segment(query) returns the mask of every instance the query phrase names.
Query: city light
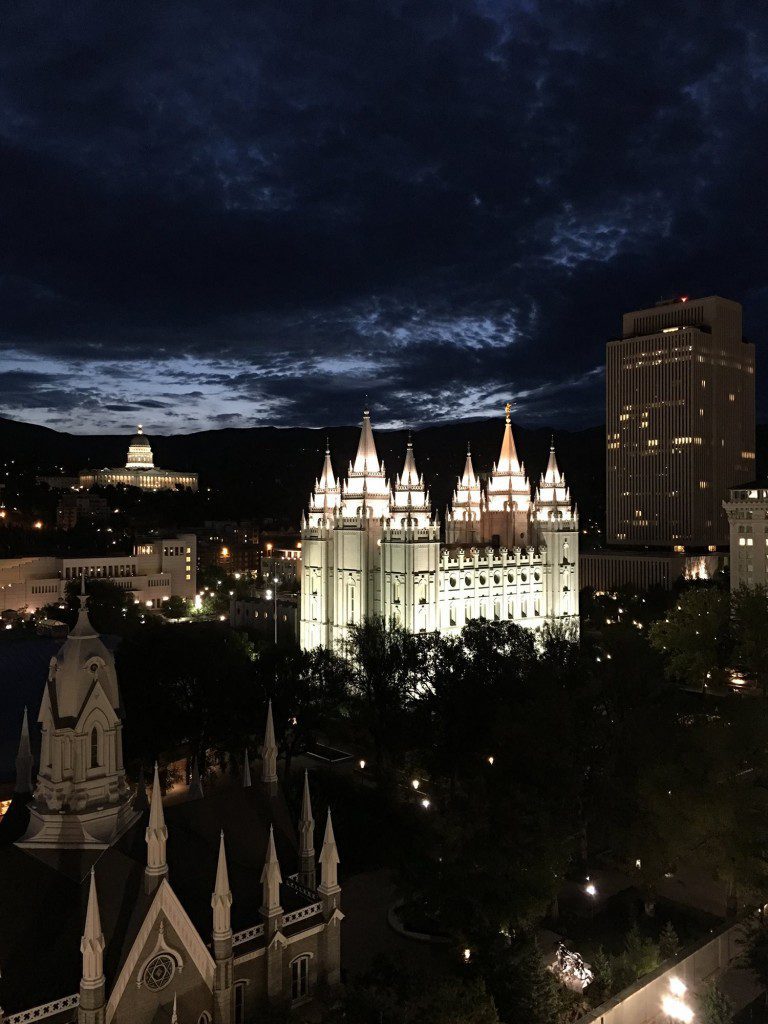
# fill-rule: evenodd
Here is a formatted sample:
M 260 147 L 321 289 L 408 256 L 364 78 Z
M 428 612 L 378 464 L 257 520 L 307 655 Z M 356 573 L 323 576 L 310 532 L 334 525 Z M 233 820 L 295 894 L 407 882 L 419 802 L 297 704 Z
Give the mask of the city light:
M 424 798 L 421 800 L 421 804 L 423 808 L 427 809 L 430 807 L 431 803 L 429 799 L 428 798 Z
M 670 991 L 663 996 L 661 1002 L 662 1011 L 670 1020 L 682 1022 L 682 1024 L 691 1024 L 694 1020 L 694 1011 L 685 1001 L 687 986 L 678 978 L 674 977 L 669 980 Z
M 412 786 L 414 790 L 418 790 L 420 785 L 420 783 L 418 779 L 413 779 L 411 783 Z
M 585 893 L 594 898 L 597 894 L 597 889 L 595 885 L 590 882 L 585 887 Z
M 359 762 L 359 769 L 364 770 L 366 766 L 366 761 L 362 758 Z

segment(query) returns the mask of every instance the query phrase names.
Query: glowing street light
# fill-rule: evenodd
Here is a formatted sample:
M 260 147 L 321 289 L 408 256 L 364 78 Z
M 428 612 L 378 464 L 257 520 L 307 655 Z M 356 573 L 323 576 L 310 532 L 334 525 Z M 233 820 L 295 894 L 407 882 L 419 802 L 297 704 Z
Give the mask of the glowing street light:
M 414 790 L 418 790 L 420 785 L 420 781 L 417 779 L 413 779 L 411 783 L 412 787 Z
M 596 897 L 597 893 L 597 889 L 594 883 L 589 882 L 585 887 L 585 893 L 592 897 Z
M 362 758 L 359 762 L 359 769 L 364 770 L 366 766 L 366 761 Z
M 672 977 L 669 982 L 670 991 L 662 996 L 661 1005 L 662 1011 L 668 1019 L 688 1024 L 694 1021 L 694 1011 L 685 1001 L 687 987 L 683 981 L 676 977 Z

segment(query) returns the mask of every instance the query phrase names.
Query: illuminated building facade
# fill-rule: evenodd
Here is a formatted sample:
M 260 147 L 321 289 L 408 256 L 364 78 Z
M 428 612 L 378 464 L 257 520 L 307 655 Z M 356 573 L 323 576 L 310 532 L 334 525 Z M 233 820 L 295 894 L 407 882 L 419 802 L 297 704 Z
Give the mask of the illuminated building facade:
M 607 540 L 609 544 L 703 549 L 727 545 L 729 529 L 721 506 L 731 485 L 753 478 L 755 465 L 755 401 L 754 346 L 742 339 L 742 309 L 738 303 L 716 296 L 699 299 L 680 298 L 623 315 L 622 337 L 608 343 L 606 360 Z
M 736 590 L 743 586 L 751 588 L 768 586 L 768 480 L 761 483 L 753 482 L 732 488 L 728 499 L 724 504 L 730 531 L 730 580 L 731 590 Z
M 198 475 L 194 473 L 162 469 L 154 465 L 153 453 L 148 437 L 144 434 L 142 426 L 138 424 L 137 433 L 130 441 L 125 467 L 107 468 L 96 470 L 81 470 L 77 477 L 57 476 L 40 477 L 39 480 L 54 488 L 67 488 L 71 487 L 87 489 L 97 486 L 129 486 L 151 491 L 186 489 L 198 491 Z
M 508 406 L 500 456 L 484 488 L 479 485 L 469 453 L 446 517 L 446 543 L 441 543 L 439 523 L 433 513 L 423 476 L 417 472 L 413 445 L 409 441 L 403 467 L 392 487 L 378 458 L 369 413 L 365 412 L 357 453 L 344 482 L 336 480 L 328 449 L 302 528 L 302 564 L 300 614 L 300 642 L 305 649 L 343 645 L 349 626 L 374 615 L 396 622 L 414 633 L 435 632 L 456 636 L 469 620 L 511 621 L 536 630 L 546 621 L 578 626 L 578 518 L 552 448 L 547 468 L 534 495 L 516 452 Z
M 67 583 L 82 578 L 108 580 L 128 593 L 134 601 L 152 609 L 159 609 L 172 595 L 193 601 L 196 591 L 196 538 L 194 534 L 181 534 L 172 537 L 136 544 L 131 555 L 110 554 L 95 556 L 34 556 L 0 559 L 0 611 L 34 612 L 45 606 L 63 600 Z

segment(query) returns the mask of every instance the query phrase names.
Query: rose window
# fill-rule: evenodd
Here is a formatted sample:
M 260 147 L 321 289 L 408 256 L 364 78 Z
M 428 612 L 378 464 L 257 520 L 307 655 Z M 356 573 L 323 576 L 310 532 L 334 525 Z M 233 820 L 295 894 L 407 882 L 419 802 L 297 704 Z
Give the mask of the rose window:
M 172 955 L 161 953 L 153 958 L 146 967 L 144 973 L 144 982 L 148 990 L 158 991 L 166 987 L 173 978 L 176 968 L 176 963 Z

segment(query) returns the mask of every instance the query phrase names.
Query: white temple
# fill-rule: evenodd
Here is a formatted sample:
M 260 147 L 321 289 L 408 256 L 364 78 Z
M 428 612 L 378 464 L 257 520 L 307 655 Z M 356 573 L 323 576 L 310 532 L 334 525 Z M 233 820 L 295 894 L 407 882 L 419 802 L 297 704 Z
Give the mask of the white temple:
M 545 622 L 560 622 L 578 627 L 578 517 L 552 447 L 547 468 L 534 494 L 516 452 L 508 405 L 501 451 L 484 487 L 477 478 L 469 451 L 446 516 L 445 543 L 441 543 L 439 526 L 422 476 L 417 471 L 412 442 L 408 442 L 403 469 L 391 486 L 377 454 L 369 414 L 366 409 L 357 453 L 343 484 L 335 479 L 328 448 L 302 527 L 302 578 L 300 636 L 302 648 L 335 647 L 346 639 L 348 627 L 374 615 L 400 624 L 414 632 L 459 633 L 469 620 L 513 621 L 536 630 Z

